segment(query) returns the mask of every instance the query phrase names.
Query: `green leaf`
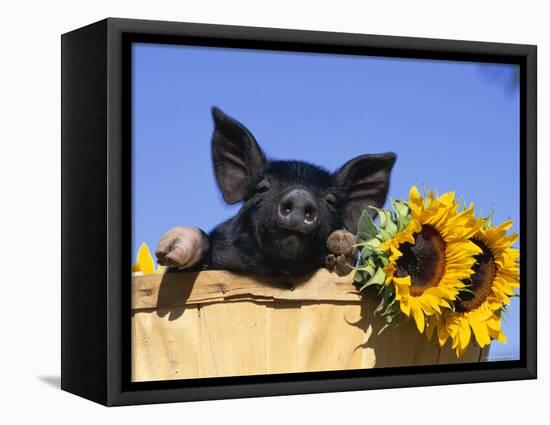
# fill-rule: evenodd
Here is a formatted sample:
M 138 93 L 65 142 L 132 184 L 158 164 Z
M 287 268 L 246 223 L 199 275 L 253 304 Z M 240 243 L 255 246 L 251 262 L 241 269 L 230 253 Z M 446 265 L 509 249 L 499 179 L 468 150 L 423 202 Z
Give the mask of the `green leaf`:
M 357 243 L 356 246 L 361 247 L 365 245 L 365 244 L 369 239 L 369 237 L 367 233 L 360 231 L 358 231 L 356 239 L 357 239 Z
M 410 212 L 410 208 L 409 210 L 407 206 L 408 211 L 406 215 L 402 216 L 398 215 L 397 217 L 397 221 L 398 231 L 401 231 L 405 229 L 409 224 L 411 220 L 412 216 Z
M 361 272 L 361 277 L 362 275 L 363 280 L 370 278 L 375 272 L 375 265 L 370 262 L 366 264 L 356 268 L 357 272 Z
M 379 218 L 379 226 L 381 229 L 385 228 L 386 224 L 387 216 L 386 217 L 386 212 L 387 211 L 376 208 Z
M 366 266 L 366 265 L 374 262 L 375 258 L 373 250 L 369 247 L 365 247 L 360 251 L 359 256 L 359 261 L 361 266 Z
M 365 268 L 366 274 L 367 272 L 369 276 L 371 276 L 375 274 L 375 265 L 371 263 L 369 263 Z
M 371 239 L 364 245 L 370 248 L 376 248 L 380 246 L 380 242 L 379 239 L 375 238 L 373 238 Z
M 381 237 L 383 241 L 385 241 L 389 240 L 393 238 L 393 235 L 391 234 L 387 231 L 381 228 L 380 228 L 379 232 L 380 236 Z
M 491 227 L 493 227 L 494 210 L 487 216 L 488 217 L 483 218 L 484 224 L 484 230 L 486 230 Z
M 362 235 L 366 235 L 366 240 L 370 239 L 375 237 L 377 233 L 377 229 L 375 224 L 370 214 L 367 210 L 363 210 L 359 220 L 358 227 L 358 232 Z
M 375 283 L 368 282 L 364 284 L 359 288 L 359 291 L 363 291 L 367 288 L 373 285 L 375 285 Z
M 375 271 L 361 287 L 360 290 L 361 291 L 372 285 L 382 285 L 385 279 L 385 274 L 381 268 L 379 268 L 379 269 Z
M 385 230 L 389 232 L 392 236 L 392 237 L 395 236 L 396 232 L 398 231 L 398 227 L 392 219 L 391 218 L 387 220 Z
M 410 216 L 410 210 L 409 205 L 401 201 L 398 200 L 393 202 L 393 207 L 397 214 L 399 218 L 406 218 Z
M 378 214 L 380 215 L 380 227 L 384 229 L 385 230 L 389 230 L 389 226 L 391 226 L 392 222 L 392 217 L 390 212 L 386 210 L 380 210 Z
M 376 284 L 380 285 L 384 284 L 386 278 L 386 274 L 383 270 L 383 268 L 379 267 L 374 274 L 369 280 L 368 283 L 371 284 Z

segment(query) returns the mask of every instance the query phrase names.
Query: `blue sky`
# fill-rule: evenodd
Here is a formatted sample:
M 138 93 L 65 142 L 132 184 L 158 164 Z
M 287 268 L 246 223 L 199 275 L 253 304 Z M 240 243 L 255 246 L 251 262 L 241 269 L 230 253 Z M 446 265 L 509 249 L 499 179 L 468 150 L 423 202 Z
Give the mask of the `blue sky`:
M 411 185 L 426 186 L 440 192 L 453 190 L 466 201 L 475 203 L 478 211 L 488 213 L 494 209 L 497 223 L 510 217 L 515 223 L 514 230 L 519 230 L 519 95 L 515 65 L 509 65 L 337 55 L 147 44 L 133 44 L 133 193 L 133 257 L 143 241 L 153 250 L 163 232 L 177 225 L 196 226 L 208 231 L 238 211 L 238 206 L 226 206 L 215 184 L 210 157 L 210 139 L 213 129 L 210 108 L 215 105 L 248 126 L 269 157 L 280 159 L 303 159 L 334 170 L 351 158 L 360 154 L 393 151 L 399 155 L 392 177 L 390 197 L 405 198 Z M 491 359 L 519 358 L 519 303 L 515 298 L 503 325 L 508 340 L 507 344 L 494 343 L 491 349 Z

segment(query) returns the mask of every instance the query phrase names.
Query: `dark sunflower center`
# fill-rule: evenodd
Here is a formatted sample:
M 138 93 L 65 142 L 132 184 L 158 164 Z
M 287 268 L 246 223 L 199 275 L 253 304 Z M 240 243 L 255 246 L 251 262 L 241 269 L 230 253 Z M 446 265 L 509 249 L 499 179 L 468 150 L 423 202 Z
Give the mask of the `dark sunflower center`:
M 476 239 L 471 239 L 477 246 L 481 248 L 482 253 L 475 256 L 476 263 L 472 268 L 474 272 L 471 278 L 467 283 L 470 285 L 468 289 L 473 292 L 464 292 L 460 294 L 461 301 L 456 304 L 456 310 L 459 312 L 465 312 L 473 310 L 479 307 L 491 293 L 491 288 L 497 272 L 497 266 L 493 255 L 489 248 L 481 241 Z
M 397 268 L 396 273 L 398 277 L 411 276 L 411 289 L 410 291 L 413 296 L 419 296 L 427 289 L 438 285 L 445 273 L 445 256 L 446 246 L 445 242 L 437 230 L 428 225 L 424 225 L 419 233 L 415 234 L 415 244 L 413 245 L 406 243 L 400 245 L 399 249 L 403 255 L 396 261 Z

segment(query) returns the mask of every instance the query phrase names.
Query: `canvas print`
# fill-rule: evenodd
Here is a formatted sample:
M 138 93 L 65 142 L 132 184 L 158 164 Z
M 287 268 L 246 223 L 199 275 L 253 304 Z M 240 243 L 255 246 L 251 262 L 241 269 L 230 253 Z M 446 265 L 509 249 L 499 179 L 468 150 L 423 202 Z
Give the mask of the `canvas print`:
M 504 64 L 144 43 L 133 43 L 131 50 L 132 202 L 132 322 L 131 373 L 134 382 L 449 364 L 519 360 L 519 295 L 520 119 L 519 66 Z

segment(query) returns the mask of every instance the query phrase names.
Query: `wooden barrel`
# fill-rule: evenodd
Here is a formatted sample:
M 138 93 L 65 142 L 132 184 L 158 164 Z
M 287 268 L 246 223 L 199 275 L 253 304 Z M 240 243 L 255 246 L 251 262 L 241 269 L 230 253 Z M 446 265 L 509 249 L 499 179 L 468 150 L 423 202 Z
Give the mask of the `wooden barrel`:
M 377 334 L 382 325 L 382 320 L 372 314 L 377 302 L 367 300 L 359 295 L 350 275 L 341 277 L 322 268 L 307 279 L 295 282 L 266 280 L 220 271 L 189 272 L 132 276 L 132 381 L 142 381 L 335 370 L 451 363 L 480 362 L 488 354 L 472 343 L 460 361 L 448 345 L 440 349 L 436 343 L 429 341 L 417 331 L 413 321 Z

